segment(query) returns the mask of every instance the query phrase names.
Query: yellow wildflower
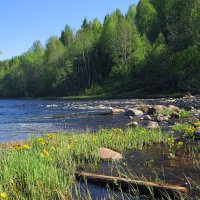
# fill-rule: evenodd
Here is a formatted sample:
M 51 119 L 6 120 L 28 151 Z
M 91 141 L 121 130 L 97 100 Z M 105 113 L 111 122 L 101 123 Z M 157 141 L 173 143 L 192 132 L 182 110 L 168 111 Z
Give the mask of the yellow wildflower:
M 49 155 L 49 154 L 46 150 L 42 150 L 42 152 L 40 154 L 41 157 L 48 157 Z
M 179 141 L 177 145 L 182 146 L 183 144 L 184 143 L 180 141 L 180 143 Z
M 122 134 L 123 133 L 122 129 L 118 128 L 112 128 L 111 131 L 116 134 Z
M 53 139 L 55 139 L 55 135 L 52 133 L 50 133 L 46 135 L 46 138 L 50 140 Z
M 7 198 L 7 194 L 3 192 L 1 193 L 0 194 L 0 198 L 2 199 Z
M 40 144 L 44 145 L 47 144 L 47 140 L 46 142 L 44 138 L 38 138 L 37 140 Z
M 107 135 L 111 138 L 114 136 L 112 135 L 114 134 L 110 133 Z
M 177 149 L 179 149 L 183 146 L 183 142 L 181 141 L 180 140 L 177 144 Z
M 174 147 L 174 139 L 172 138 L 168 138 L 167 141 L 168 145 L 172 147 L 173 145 Z
M 93 136 L 92 139 L 93 143 L 96 143 L 97 141 L 97 136 Z
M 51 149 L 56 152 L 58 152 L 59 148 L 57 146 L 57 148 L 53 146 L 52 145 Z
M 26 144 L 22 146 L 22 149 L 26 150 L 30 148 L 30 146 Z
M 14 149 L 17 151 L 21 149 L 21 146 L 20 145 L 16 145 L 12 147 L 16 148 Z
M 193 124 L 197 127 L 200 127 L 200 121 L 198 121 Z
M 72 142 L 68 144 L 67 147 L 69 150 L 73 148 L 76 144 L 75 142 Z

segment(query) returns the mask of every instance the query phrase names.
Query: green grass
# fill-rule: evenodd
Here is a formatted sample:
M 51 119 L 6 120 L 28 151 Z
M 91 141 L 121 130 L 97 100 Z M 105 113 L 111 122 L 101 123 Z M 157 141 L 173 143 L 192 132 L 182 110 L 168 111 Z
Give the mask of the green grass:
M 192 139 L 194 138 L 194 134 L 195 130 L 194 124 L 191 124 L 186 123 L 182 124 L 175 124 L 172 128 L 172 130 L 176 131 L 180 133 L 184 134 L 184 136 Z
M 167 137 L 159 130 L 147 130 L 143 128 L 138 128 L 136 129 L 128 129 L 124 131 L 120 129 L 102 130 L 95 134 L 90 133 L 71 135 L 63 134 L 55 135 L 48 135 L 43 138 L 33 139 L 28 145 L 24 145 L 4 148 L 0 148 L 0 193 L 5 192 L 8 196 L 9 199 L 57 199 L 73 199 L 71 198 L 79 199 L 81 195 L 75 180 L 74 174 L 77 169 L 82 168 L 86 165 L 88 165 L 92 168 L 97 167 L 100 160 L 98 151 L 99 147 L 107 147 L 123 153 L 130 149 L 143 149 L 148 145 L 167 141 Z
M 170 116 L 174 111 L 170 109 L 165 108 L 165 110 L 164 108 L 161 112 L 162 115 L 166 116 Z
M 179 117 L 182 118 L 186 118 L 191 116 L 191 111 L 187 111 L 183 109 L 180 109 L 179 113 Z
M 111 92 L 107 92 L 99 94 L 82 94 L 71 96 L 63 96 L 59 97 L 53 96 L 37 98 L 38 99 L 57 100 L 99 100 L 118 99 L 124 99 L 141 98 L 146 98 L 144 99 L 153 98 L 179 98 L 184 96 L 186 94 L 184 93 L 173 93 L 159 94 L 155 94 L 138 91 L 123 92 L 117 91 L 113 91 Z M 33 99 L 31 98 L 25 98 L 26 99 Z M 25 99 L 23 98 L 21 98 L 21 99 Z
M 80 191 L 78 183 L 77 184 L 74 173 L 78 170 L 83 170 L 86 168 L 97 169 L 100 161 L 99 154 L 99 147 L 106 147 L 117 151 L 123 154 L 130 150 L 142 150 L 149 147 L 149 145 L 164 143 L 169 145 L 169 140 L 169 135 L 162 133 L 159 129 L 153 130 L 148 130 L 138 126 L 137 128 L 124 130 L 116 128 L 110 130 L 102 129 L 96 133 L 72 134 L 61 133 L 56 135 L 52 134 L 48 134 L 41 138 L 35 138 L 25 144 L 2 147 L 0 149 L 0 195 L 5 193 L 8 197 L 3 199 L 9 199 L 22 200 L 29 199 L 33 200 L 60 199 L 83 199 L 83 195 Z M 199 168 L 199 156 L 195 152 L 199 152 L 199 148 L 194 152 L 192 149 L 189 155 L 194 158 L 194 166 Z M 170 141 L 173 141 L 171 149 L 178 146 L 175 144 L 172 136 L 170 136 Z M 84 199 L 91 199 L 89 191 L 84 195 Z M 195 181 L 193 185 L 198 185 Z
M 179 114 L 179 118 L 186 118 L 190 116 L 191 116 L 191 111 L 187 111 L 183 109 L 180 109 L 178 113 Z M 161 114 L 165 116 L 169 116 L 173 114 L 174 110 L 173 110 L 166 108 L 162 110 L 161 113 Z

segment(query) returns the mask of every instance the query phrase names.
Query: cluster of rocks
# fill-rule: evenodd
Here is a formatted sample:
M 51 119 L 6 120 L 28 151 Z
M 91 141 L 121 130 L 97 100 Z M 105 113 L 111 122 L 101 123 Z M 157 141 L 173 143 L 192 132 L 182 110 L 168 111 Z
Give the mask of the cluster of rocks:
M 180 108 L 176 106 L 172 105 L 165 106 L 163 105 L 152 105 L 154 106 L 146 105 L 142 105 L 132 108 L 124 108 L 126 109 L 118 108 L 110 108 L 110 114 L 115 115 L 121 115 L 129 117 L 132 121 L 126 125 L 129 127 L 135 127 L 139 125 L 141 125 L 149 129 L 160 128 L 160 125 L 158 125 L 162 122 L 166 122 L 167 123 L 171 121 L 173 119 L 179 119 L 180 115 Z M 170 114 L 168 115 L 167 115 L 163 113 L 165 110 Z M 193 109 L 191 106 L 190 110 Z
M 141 125 L 149 129 L 161 128 L 159 123 L 164 122 L 169 123 L 173 119 L 179 119 L 180 115 L 180 110 L 181 110 L 178 106 L 170 105 L 167 106 L 163 105 L 139 105 L 141 106 L 136 106 L 132 108 L 109 108 L 109 114 L 116 115 L 126 116 L 132 121 L 125 126 L 131 127 L 135 127 L 139 125 Z M 123 156 L 119 153 L 107 148 L 101 148 L 99 149 L 100 159 L 103 161 L 119 160 L 123 158 Z M 199 120 L 200 116 L 200 110 L 197 110 L 192 107 L 188 107 L 187 111 L 188 110 L 192 110 L 192 115 L 198 117 L 195 119 Z M 196 138 L 200 139 L 200 127 L 197 127 L 194 134 Z M 163 114 L 164 110 L 168 111 L 169 115 Z

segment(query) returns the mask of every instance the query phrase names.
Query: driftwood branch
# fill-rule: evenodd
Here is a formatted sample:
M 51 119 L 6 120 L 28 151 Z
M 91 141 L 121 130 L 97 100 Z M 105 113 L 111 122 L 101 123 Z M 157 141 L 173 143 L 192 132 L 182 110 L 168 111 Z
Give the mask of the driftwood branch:
M 141 195 L 152 195 L 152 192 L 156 197 L 159 196 L 163 196 L 168 195 L 171 197 L 179 196 L 181 194 L 186 194 L 189 190 L 185 187 L 177 185 L 174 185 L 162 183 L 158 183 L 146 181 L 134 180 L 126 178 L 124 178 L 109 176 L 95 174 L 83 172 L 76 172 L 75 175 L 78 180 L 86 180 L 89 182 L 100 185 L 108 186 L 112 188 L 113 189 L 119 189 L 125 192 L 133 193 L 137 190 Z

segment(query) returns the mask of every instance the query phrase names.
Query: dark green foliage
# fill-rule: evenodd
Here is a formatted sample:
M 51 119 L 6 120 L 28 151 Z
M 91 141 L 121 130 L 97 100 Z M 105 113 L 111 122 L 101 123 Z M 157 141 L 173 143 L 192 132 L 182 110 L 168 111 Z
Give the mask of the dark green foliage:
M 97 18 L 92 21 L 84 19 L 81 27 L 76 33 L 67 25 L 61 33 L 60 37 L 52 36 L 47 42 L 44 48 L 39 41 L 34 42 L 33 46 L 24 55 L 0 62 L 0 97 L 8 97 L 61 96 L 85 94 L 99 94 L 107 92 L 117 93 L 141 89 L 150 92 L 166 92 L 179 91 L 200 92 L 200 0 L 140 0 L 137 6 L 130 5 L 127 13 L 124 16 L 119 9 L 105 17 L 103 25 Z

